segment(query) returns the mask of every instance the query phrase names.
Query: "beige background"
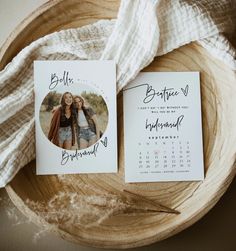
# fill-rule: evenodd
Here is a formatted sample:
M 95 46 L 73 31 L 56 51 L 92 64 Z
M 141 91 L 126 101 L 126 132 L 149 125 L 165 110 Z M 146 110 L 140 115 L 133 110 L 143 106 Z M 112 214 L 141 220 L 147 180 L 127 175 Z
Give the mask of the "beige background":
M 234 180 L 227 192 L 213 209 L 201 220 L 183 232 L 168 239 L 150 246 L 136 249 L 141 251 L 148 250 L 156 250 L 160 251 L 171 250 L 180 251 L 184 250 L 219 251 L 232 251 L 236 250 L 236 201 L 235 197 L 236 193 L 236 180 Z M 4 189 L 0 189 L 0 251 L 17 250 L 57 250 L 59 251 L 64 250 L 71 251 L 75 250 L 84 251 L 94 251 L 99 249 L 84 247 L 63 240 L 52 234 L 46 233 L 42 233 L 36 241 L 34 241 L 41 229 L 29 222 L 13 205 L 8 198 Z M 17 24 L 36 8 L 46 1 L 44 0 L 0 0 L 0 47 L 4 41 Z

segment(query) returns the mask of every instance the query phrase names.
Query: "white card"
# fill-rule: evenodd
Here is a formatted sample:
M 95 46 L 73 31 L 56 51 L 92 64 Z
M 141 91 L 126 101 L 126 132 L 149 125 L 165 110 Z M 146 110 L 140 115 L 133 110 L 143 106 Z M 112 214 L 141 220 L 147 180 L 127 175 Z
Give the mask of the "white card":
M 84 173 L 112 173 L 117 172 L 117 153 L 116 112 L 116 70 L 114 61 L 34 61 L 35 104 L 36 149 L 36 166 L 37 174 L 61 174 Z
M 145 182 L 168 181 L 191 181 L 204 179 L 204 168 L 203 157 L 202 134 L 201 107 L 199 72 L 150 72 L 148 73 L 140 73 L 137 78 L 130 83 L 123 91 L 124 109 L 124 136 L 125 158 L 125 182 Z

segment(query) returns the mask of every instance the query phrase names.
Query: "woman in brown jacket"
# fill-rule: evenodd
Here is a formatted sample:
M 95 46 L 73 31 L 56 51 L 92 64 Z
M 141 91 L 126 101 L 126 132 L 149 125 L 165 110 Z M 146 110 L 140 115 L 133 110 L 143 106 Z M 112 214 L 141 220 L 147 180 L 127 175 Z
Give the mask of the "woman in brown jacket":
M 48 135 L 48 139 L 53 143 L 58 146 L 62 148 L 70 150 L 72 146 L 75 142 L 74 119 L 73 110 L 73 97 L 71 93 L 70 92 L 66 92 L 62 95 L 61 100 L 61 104 L 55 111 L 52 118 Z

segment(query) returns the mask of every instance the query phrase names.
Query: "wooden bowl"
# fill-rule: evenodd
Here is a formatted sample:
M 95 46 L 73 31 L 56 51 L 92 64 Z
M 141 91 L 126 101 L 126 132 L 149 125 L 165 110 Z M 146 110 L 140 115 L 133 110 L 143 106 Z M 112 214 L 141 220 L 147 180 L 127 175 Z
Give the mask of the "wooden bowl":
M 6 188 L 9 195 L 14 204 L 27 216 L 31 218 L 37 224 L 49 224 L 46 219 L 26 203 L 27 199 L 37 202 L 46 202 L 56 194 L 63 191 L 69 191 L 85 193 L 91 193 L 93 188 L 105 192 L 122 193 L 123 189 L 133 191 L 149 199 L 179 210 L 181 214 L 177 215 L 161 213 L 154 214 L 120 215 L 114 216 L 97 226 L 92 228 L 70 226 L 51 226 L 51 230 L 57 233 L 65 239 L 86 245 L 105 248 L 128 248 L 146 245 L 163 239 L 178 233 L 198 220 L 211 209 L 227 189 L 235 174 L 236 169 L 233 165 L 235 158 L 236 119 L 235 112 L 236 101 L 234 93 L 236 93 L 236 78 L 235 73 L 222 63 L 209 55 L 206 50 L 196 43 L 191 43 L 161 57 L 156 58 L 144 71 L 200 71 L 201 77 L 202 110 L 203 120 L 205 171 L 205 180 L 201 182 L 173 182 L 130 184 L 124 184 L 123 160 L 124 156 L 123 147 L 122 95 L 118 97 L 119 174 L 68 175 L 67 184 L 63 183 L 57 176 L 36 176 L 35 171 L 35 162 L 31 163 L 21 170 L 14 179 Z M 18 26 L 5 43 L 0 52 L 0 65 L 1 69 L 23 48 L 31 42 L 46 34 L 63 29 L 82 26 L 103 19 L 115 18 L 119 7 L 119 1 L 113 0 L 90 1 L 82 0 L 57 0 L 46 3 L 33 13 Z M 82 183 L 87 185 L 92 189 L 83 190 Z

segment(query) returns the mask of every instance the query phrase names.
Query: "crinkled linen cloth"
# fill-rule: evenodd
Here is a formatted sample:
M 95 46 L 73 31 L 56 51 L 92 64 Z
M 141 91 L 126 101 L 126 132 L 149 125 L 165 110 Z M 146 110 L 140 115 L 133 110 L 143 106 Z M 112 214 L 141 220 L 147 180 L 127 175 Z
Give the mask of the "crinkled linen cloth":
M 21 51 L 0 73 L 0 187 L 4 187 L 16 174 L 21 168 L 35 158 L 34 113 L 33 60 L 65 60 L 88 59 L 92 60 L 99 59 L 115 59 L 117 66 L 117 88 L 118 92 L 146 66 L 157 56 L 162 55 L 192 41 L 197 41 L 211 53 L 225 63 L 234 70 L 236 70 L 236 51 L 229 41 L 234 35 L 236 19 L 236 1 L 222 0 L 217 1 L 211 0 L 122 0 L 119 10 L 117 20 L 102 20 L 90 25 L 75 29 L 64 30 L 50 34 L 35 41 Z

